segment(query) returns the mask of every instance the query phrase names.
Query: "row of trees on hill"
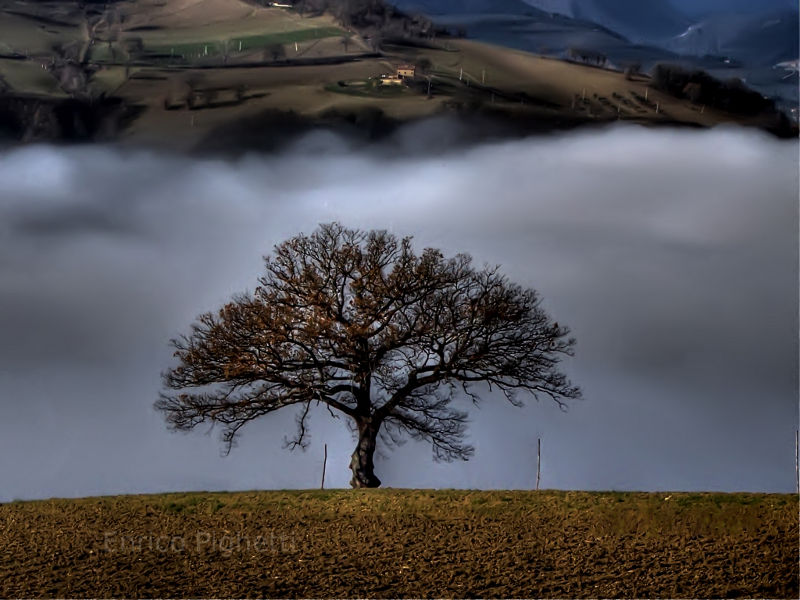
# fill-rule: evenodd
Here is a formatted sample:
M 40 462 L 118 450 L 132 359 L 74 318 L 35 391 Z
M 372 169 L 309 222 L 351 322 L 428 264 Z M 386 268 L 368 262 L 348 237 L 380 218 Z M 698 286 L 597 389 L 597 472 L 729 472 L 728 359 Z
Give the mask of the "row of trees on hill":
M 600 67 L 606 67 L 608 63 L 608 57 L 603 53 L 585 49 L 570 47 L 567 51 L 568 58 L 573 61 Z
M 688 69 L 680 65 L 661 63 L 652 70 L 652 87 L 678 98 L 687 99 L 695 104 L 708 106 L 743 116 L 766 116 L 777 119 L 778 127 L 783 127 L 781 116 L 773 100 L 750 88 L 740 79 L 719 80 L 701 69 Z M 567 56 L 570 60 L 604 68 L 609 67 L 608 58 L 602 53 L 572 47 L 568 49 Z M 633 62 L 624 67 L 625 79 L 632 80 L 641 74 L 641 64 Z
M 404 13 L 383 0 L 297 0 L 294 5 L 295 9 L 302 14 L 320 14 L 324 12 L 331 14 L 341 23 L 345 26 L 354 28 L 369 37 L 377 39 L 404 38 L 427 38 L 435 35 L 438 30 L 429 20 L 423 17 Z
M 678 98 L 685 98 L 696 104 L 701 104 L 738 114 L 752 116 L 776 110 L 774 101 L 749 88 L 740 79 L 718 80 L 703 70 L 688 70 L 678 65 L 658 64 L 652 72 L 652 85 L 656 88 Z

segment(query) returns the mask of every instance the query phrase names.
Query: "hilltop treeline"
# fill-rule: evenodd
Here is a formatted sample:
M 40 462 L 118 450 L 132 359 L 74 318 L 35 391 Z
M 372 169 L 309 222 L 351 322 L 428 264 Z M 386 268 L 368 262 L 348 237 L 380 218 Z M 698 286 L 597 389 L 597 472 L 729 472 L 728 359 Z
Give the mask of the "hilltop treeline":
M 688 70 L 680 66 L 667 64 L 660 64 L 655 67 L 652 76 L 653 85 L 658 89 L 678 98 L 685 98 L 696 104 L 702 104 L 736 114 L 752 116 L 776 110 L 774 101 L 749 88 L 739 79 L 722 81 L 701 70 Z
M 427 38 L 436 34 L 439 30 L 429 20 L 421 16 L 406 14 L 383 0 L 297 0 L 294 4 L 294 8 L 301 13 L 321 13 L 326 12 L 333 15 L 343 25 L 354 28 L 369 37 L 396 38 Z

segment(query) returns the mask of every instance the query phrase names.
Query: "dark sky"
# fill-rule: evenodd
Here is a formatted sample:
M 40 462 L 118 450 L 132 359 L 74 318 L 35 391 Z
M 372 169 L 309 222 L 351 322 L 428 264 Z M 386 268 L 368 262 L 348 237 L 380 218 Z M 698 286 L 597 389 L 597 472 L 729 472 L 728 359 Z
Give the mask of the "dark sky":
M 472 253 L 478 263 L 500 263 L 512 279 L 540 290 L 553 317 L 572 328 L 578 340 L 577 357 L 564 365 L 587 397 L 564 415 L 548 402 L 515 409 L 487 391 L 482 409 L 472 412 L 471 436 L 477 455 L 468 463 L 433 464 L 429 447 L 411 442 L 379 459 L 376 472 L 388 487 L 531 488 L 534 479 L 536 437 L 543 437 L 543 486 L 570 489 L 721 490 L 792 491 L 794 483 L 794 431 L 797 426 L 797 248 L 798 145 L 750 131 L 679 132 L 623 128 L 489 145 L 426 157 L 387 158 L 388 153 L 352 151 L 338 139 L 319 134 L 279 157 L 250 156 L 237 162 L 193 159 L 96 147 L 68 148 L 29 147 L 0 156 L 0 410 L 0 499 L 176 490 L 316 487 L 320 475 L 323 442 L 329 445 L 328 483 L 345 488 L 353 443 L 343 422 L 315 412 L 309 452 L 283 451 L 283 434 L 294 425 L 294 412 L 279 413 L 244 430 L 241 445 L 223 459 L 216 433 L 170 434 L 152 407 L 160 386 L 159 374 L 171 361 L 168 338 L 187 330 L 194 316 L 255 285 L 263 256 L 277 242 L 328 221 L 415 235 L 416 244 Z M 407 128 L 394 143 L 414 149 L 453 134 L 449 124 Z

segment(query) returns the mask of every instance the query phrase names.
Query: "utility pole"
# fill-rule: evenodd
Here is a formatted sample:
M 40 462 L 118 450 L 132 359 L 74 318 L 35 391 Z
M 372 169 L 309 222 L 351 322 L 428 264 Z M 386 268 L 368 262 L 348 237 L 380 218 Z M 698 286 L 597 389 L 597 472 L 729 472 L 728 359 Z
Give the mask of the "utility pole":
M 324 489 L 325 477 L 327 458 L 327 444 L 325 444 L 324 447 L 324 457 L 322 475 L 321 488 L 319 489 Z
M 541 438 L 537 438 L 537 464 L 536 487 L 536 491 L 540 490 L 539 489 L 540 483 L 540 477 L 541 455 Z

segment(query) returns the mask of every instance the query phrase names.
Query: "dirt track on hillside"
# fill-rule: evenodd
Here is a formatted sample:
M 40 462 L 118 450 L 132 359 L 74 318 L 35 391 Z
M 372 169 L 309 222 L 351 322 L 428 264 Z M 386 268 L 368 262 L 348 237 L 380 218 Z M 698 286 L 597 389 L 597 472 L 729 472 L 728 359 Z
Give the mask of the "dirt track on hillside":
M 657 496 L 629 495 L 436 492 L 360 492 L 209 494 L 16 503 L 0 506 L 0 597 L 698 597 L 798 597 L 797 501 L 787 496 L 761 496 L 742 501 L 722 497 L 674 495 L 667 500 Z

